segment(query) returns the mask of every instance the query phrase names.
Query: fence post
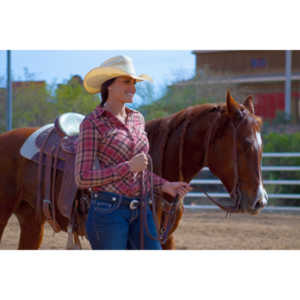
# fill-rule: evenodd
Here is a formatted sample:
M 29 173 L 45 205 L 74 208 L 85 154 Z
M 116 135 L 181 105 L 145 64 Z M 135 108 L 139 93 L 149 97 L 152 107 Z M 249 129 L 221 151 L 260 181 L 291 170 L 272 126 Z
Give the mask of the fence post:
M 292 51 L 288 50 L 285 54 L 285 114 L 287 119 L 290 120 L 291 118 L 291 78 L 292 70 L 291 72 L 292 64 Z
M 11 130 L 12 128 L 12 92 L 11 73 L 11 51 L 9 50 L 7 50 L 7 114 L 6 118 L 7 122 L 7 131 Z

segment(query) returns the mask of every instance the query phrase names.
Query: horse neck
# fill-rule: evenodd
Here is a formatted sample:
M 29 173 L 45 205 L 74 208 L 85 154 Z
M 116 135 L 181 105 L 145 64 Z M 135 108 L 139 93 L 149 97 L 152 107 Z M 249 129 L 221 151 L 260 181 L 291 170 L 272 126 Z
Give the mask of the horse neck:
M 218 117 L 219 111 L 216 110 L 215 112 L 205 113 L 201 114 L 201 116 L 194 115 L 189 122 L 189 124 L 183 139 L 181 166 L 179 171 L 180 177 L 179 179 L 188 182 L 192 180 L 200 171 L 205 165 L 206 156 L 209 149 L 209 145 L 211 142 L 212 132 L 215 127 Z

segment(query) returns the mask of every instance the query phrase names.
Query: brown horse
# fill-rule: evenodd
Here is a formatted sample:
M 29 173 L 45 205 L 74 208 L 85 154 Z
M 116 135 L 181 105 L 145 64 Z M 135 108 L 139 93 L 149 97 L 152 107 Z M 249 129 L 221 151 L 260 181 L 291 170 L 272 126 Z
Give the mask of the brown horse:
M 247 212 L 255 215 L 261 208 L 267 204 L 267 196 L 262 183 L 261 167 L 262 145 L 260 130 L 262 123 L 261 119 L 255 115 L 252 97 L 248 97 L 242 106 L 235 101 L 228 92 L 225 105 L 207 104 L 190 107 L 166 118 L 154 120 L 147 123 L 146 129 L 151 147 L 150 152 L 154 166 L 154 172 L 171 181 L 182 180 L 188 182 L 206 165 L 222 182 L 232 197 L 225 203 L 212 199 L 216 204 L 229 213 Z M 177 210 L 177 217 L 171 233 L 176 230 L 183 213 L 183 201 Z M 170 235 L 163 249 L 175 249 L 174 236 Z M 160 221 L 165 217 L 158 204 L 158 220 Z M 165 194 L 163 198 L 170 198 Z
M 262 184 L 261 171 L 260 167 L 262 148 L 259 131 L 262 121 L 254 115 L 253 103 L 251 97 L 247 98 L 243 106 L 236 103 L 228 92 L 226 104 L 218 105 L 209 104 L 190 107 L 176 114 L 169 117 L 148 122 L 145 128 L 149 135 L 150 153 L 153 159 L 155 172 L 172 181 L 182 180 L 189 182 L 204 166 L 208 166 L 213 173 L 219 177 L 232 196 L 227 205 L 216 203 L 226 210 L 232 212 L 248 212 L 254 214 L 266 204 L 266 194 Z M 0 170 L 1 174 L 0 187 L 0 238 L 11 215 L 16 214 L 21 230 L 18 249 L 38 249 L 42 241 L 45 218 L 36 218 L 37 164 L 22 157 L 19 153 L 21 147 L 26 140 L 37 128 L 20 128 L 0 135 Z M 56 210 L 56 219 L 63 231 L 67 231 L 68 220 Z M 182 201 L 177 212 L 176 222 L 170 232 L 174 232 L 180 221 L 183 211 Z M 173 236 L 171 234 L 163 248 L 168 249 L 175 248 Z M 164 217 L 159 205 L 157 205 L 158 220 L 160 224 Z M 81 234 L 84 234 L 84 216 L 80 222 Z M 58 191 L 61 181 L 59 175 L 56 183 Z M 157 199 L 159 203 L 162 199 Z

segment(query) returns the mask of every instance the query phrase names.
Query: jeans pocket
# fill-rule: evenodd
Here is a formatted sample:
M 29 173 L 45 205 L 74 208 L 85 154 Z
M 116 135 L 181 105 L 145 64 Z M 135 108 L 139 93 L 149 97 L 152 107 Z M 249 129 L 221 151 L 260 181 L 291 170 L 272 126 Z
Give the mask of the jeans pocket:
M 107 214 L 113 213 L 119 207 L 119 203 L 117 202 L 111 202 L 101 201 L 101 199 L 100 199 L 93 204 L 94 208 L 94 213 L 102 215 Z

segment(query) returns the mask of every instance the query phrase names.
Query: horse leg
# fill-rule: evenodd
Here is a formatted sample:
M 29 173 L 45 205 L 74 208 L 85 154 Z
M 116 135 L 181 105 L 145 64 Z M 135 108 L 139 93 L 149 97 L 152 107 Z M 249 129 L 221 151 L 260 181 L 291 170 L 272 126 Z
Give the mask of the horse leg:
M 177 249 L 175 247 L 175 240 L 173 235 L 170 235 L 164 245 L 162 245 L 163 250 L 173 250 Z
M 1 241 L 1 240 L 4 230 L 11 215 L 11 214 L 9 215 L 4 216 L 6 217 L 2 216 L 0 218 L 0 243 Z
M 32 250 L 39 249 L 43 238 L 44 228 L 44 221 L 40 221 L 36 219 L 35 211 L 29 204 L 23 201 L 15 213 L 18 219 L 20 225 L 20 229 L 21 229 L 19 242 L 18 249 L 23 249 Z
M 9 195 L 2 194 L 0 189 L 0 243 L 5 228 L 8 222 L 8 221 L 13 213 L 15 201 L 14 198 L 10 198 Z

